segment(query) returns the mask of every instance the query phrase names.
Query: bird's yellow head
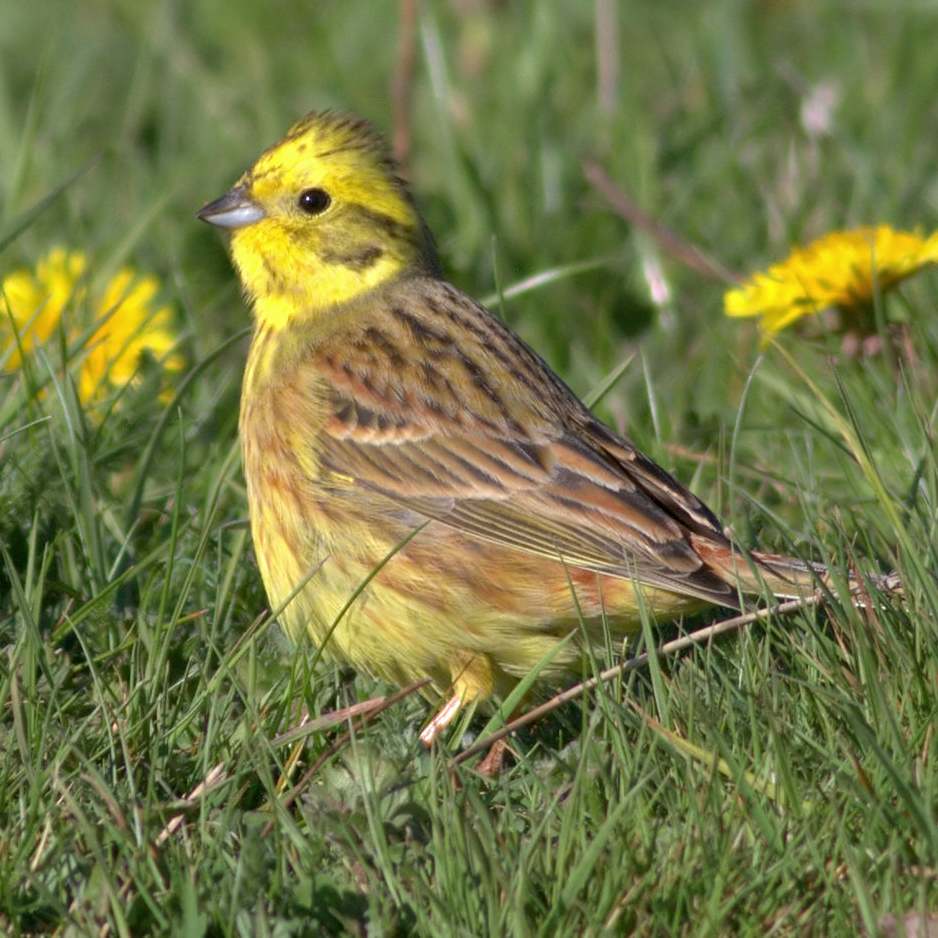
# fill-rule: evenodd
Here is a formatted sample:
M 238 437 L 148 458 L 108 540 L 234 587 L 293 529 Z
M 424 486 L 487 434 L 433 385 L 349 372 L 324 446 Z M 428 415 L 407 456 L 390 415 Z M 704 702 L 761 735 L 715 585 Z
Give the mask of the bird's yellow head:
M 229 193 L 200 210 L 199 218 L 232 231 L 231 251 L 245 291 L 253 303 L 258 320 L 267 327 L 280 328 L 300 317 L 313 318 L 326 309 L 335 309 L 386 282 L 411 271 L 434 272 L 437 266 L 431 241 L 381 137 L 367 123 L 350 116 L 313 112 L 296 124 L 282 140 L 264 152 Z

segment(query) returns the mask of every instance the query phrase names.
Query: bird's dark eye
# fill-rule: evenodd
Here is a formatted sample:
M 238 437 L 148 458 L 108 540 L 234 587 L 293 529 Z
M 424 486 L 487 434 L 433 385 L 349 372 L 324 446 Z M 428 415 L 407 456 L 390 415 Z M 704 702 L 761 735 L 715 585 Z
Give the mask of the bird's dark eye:
M 331 199 L 327 192 L 320 188 L 310 188 L 302 192 L 299 197 L 298 203 L 300 208 L 306 213 L 312 215 L 318 215 L 331 205 Z

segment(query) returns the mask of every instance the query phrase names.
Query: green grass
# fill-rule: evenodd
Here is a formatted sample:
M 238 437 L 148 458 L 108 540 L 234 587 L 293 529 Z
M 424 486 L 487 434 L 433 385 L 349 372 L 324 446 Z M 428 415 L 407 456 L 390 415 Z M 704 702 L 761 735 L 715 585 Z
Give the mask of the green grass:
M 878 934 L 894 918 L 938 911 L 938 642 L 936 406 L 938 378 L 938 276 L 928 272 L 882 300 L 878 313 L 908 340 L 896 356 L 843 357 L 837 336 L 808 339 L 789 332 L 762 357 L 753 324 L 721 316 L 722 287 L 670 259 L 653 239 L 620 219 L 584 177 L 583 160 L 595 161 L 648 214 L 732 269 L 755 270 L 825 231 L 859 223 L 938 228 L 938 102 L 933 91 L 938 8 L 931 2 L 612 2 L 619 30 L 609 85 L 600 96 L 594 21 L 604 3 L 422 3 L 410 112 L 409 172 L 452 279 L 477 296 L 508 295 L 498 310 L 584 395 L 628 362 L 597 411 L 704 497 L 745 543 L 827 561 L 842 584 L 849 570 L 902 572 L 906 598 L 882 596 L 867 614 L 834 597 L 821 609 L 769 621 L 601 687 L 515 740 L 517 760 L 499 779 L 485 782 L 417 741 L 428 707 L 414 694 L 341 740 L 343 726 L 280 741 L 298 722 L 389 690 L 321 663 L 312 648 L 290 649 L 269 619 L 251 548 L 236 443 L 237 402 L 248 318 L 218 234 L 192 217 L 309 108 L 351 107 L 390 131 L 399 3 L 298 3 L 159 3 L 39 1 L 0 9 L 0 279 L 60 244 L 87 251 L 92 281 L 128 263 L 159 277 L 191 369 L 169 405 L 146 386 L 127 392 L 102 419 L 81 407 L 63 362 L 82 354 L 57 338 L 0 388 L 0 933 L 70 935 Z M 805 131 L 804 105 L 828 85 L 838 98 L 824 133 Z M 654 303 L 644 271 L 660 264 L 670 297 Z M 512 284 L 542 274 L 547 283 L 511 298 Z

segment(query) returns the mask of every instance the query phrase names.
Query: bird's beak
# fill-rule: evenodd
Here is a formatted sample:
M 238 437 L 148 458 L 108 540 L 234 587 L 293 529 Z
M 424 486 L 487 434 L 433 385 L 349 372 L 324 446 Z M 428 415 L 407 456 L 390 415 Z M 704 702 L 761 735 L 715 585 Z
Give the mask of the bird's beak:
M 198 212 L 196 217 L 210 224 L 227 229 L 235 229 L 253 224 L 265 218 L 266 214 L 261 206 L 251 198 L 245 184 L 234 188 L 220 198 L 206 205 Z

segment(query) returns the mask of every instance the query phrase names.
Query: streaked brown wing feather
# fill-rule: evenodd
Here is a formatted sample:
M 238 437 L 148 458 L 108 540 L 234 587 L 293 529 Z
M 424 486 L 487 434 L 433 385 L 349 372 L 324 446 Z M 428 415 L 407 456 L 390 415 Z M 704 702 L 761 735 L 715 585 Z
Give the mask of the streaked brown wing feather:
M 598 422 L 538 357 L 500 323 L 457 291 L 440 281 L 424 281 L 424 295 L 409 290 L 404 313 L 361 328 L 370 336 L 347 335 L 318 348 L 311 364 L 332 390 L 333 409 L 317 444 L 321 466 L 428 518 L 435 519 L 480 539 L 588 569 L 719 602 L 735 604 L 736 591 L 705 566 L 688 541 L 689 532 L 728 546 L 710 510 L 657 466 Z M 426 361 L 433 360 L 435 378 L 427 379 Z M 375 329 L 381 329 L 382 342 L 375 342 Z

